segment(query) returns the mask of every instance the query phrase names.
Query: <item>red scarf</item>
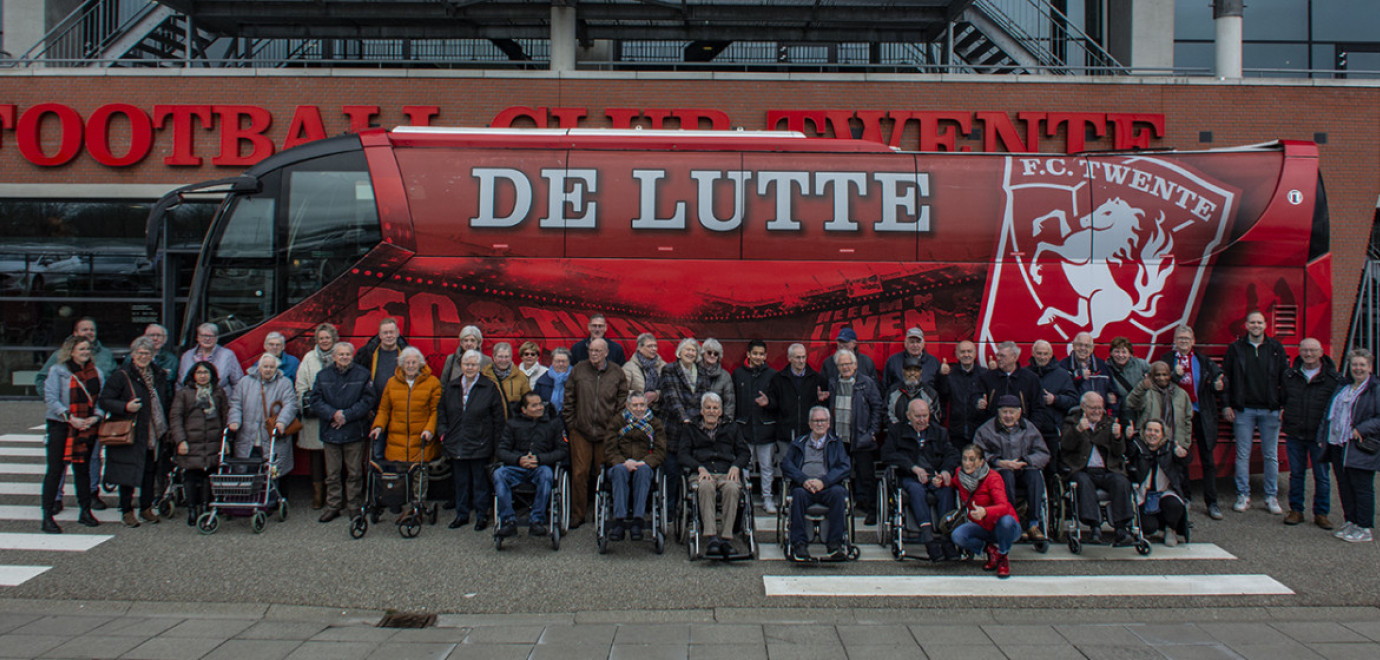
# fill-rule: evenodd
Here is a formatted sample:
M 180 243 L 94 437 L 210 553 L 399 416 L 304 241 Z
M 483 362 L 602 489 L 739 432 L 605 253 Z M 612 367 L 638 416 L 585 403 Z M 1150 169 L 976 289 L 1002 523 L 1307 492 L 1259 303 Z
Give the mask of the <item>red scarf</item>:
M 80 369 L 71 361 L 67 365 L 73 374 L 69 386 L 69 419 L 85 419 L 95 416 L 96 402 L 94 393 L 99 392 L 101 388 L 99 374 L 93 360 L 88 360 Z M 99 425 L 94 425 L 84 430 L 79 430 L 69 423 L 69 429 L 64 457 L 65 462 L 85 464 L 99 432 Z

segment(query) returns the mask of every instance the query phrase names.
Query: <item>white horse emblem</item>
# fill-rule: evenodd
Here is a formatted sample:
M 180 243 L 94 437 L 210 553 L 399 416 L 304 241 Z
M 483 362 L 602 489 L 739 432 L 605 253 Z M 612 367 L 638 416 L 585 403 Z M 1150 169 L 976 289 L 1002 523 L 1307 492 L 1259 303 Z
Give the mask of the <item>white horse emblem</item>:
M 1162 211 L 1147 235 L 1142 235 L 1143 210 L 1135 208 L 1120 198 L 1114 198 L 1103 203 L 1091 213 L 1077 218 L 1077 227 L 1070 228 L 1063 211 L 1056 211 L 1034 220 L 1034 238 L 1039 241 L 1028 269 L 1030 281 L 1037 285 L 1043 282 L 1041 257 L 1047 253 L 1057 255 L 1061 261 L 1059 267 L 1078 297 L 1076 311 L 1069 312 L 1052 305 L 1046 308 L 1038 321 L 1038 325 L 1048 325 L 1062 318 L 1098 337 L 1107 325 L 1125 320 L 1134 315 L 1146 318 L 1153 317 L 1164 286 L 1175 266 L 1173 262 L 1173 236 L 1162 227 L 1165 219 Z M 1134 296 L 1119 284 L 1113 274 L 1113 266 L 1136 265 Z M 1047 224 L 1053 222 L 1058 235 L 1051 240 L 1043 238 L 1054 231 Z

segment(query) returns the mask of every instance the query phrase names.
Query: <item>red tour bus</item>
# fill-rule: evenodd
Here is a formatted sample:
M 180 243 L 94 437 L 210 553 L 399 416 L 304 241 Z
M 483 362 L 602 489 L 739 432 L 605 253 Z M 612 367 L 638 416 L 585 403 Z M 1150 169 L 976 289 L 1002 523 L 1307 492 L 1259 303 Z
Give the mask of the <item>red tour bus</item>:
M 373 335 L 383 317 L 399 318 L 404 336 L 438 368 L 465 324 L 480 326 L 486 342 L 535 340 L 547 350 L 583 339 L 589 313 L 606 314 L 610 337 L 626 345 L 644 331 L 665 339 L 717 337 L 736 365 L 753 337 L 767 340 L 774 365 L 784 363 L 784 347 L 802 341 L 817 366 L 844 325 L 856 329 L 861 349 L 880 364 L 913 325 L 925 329 L 933 354 L 951 357 L 954 343 L 974 338 L 989 352 L 994 342 L 1050 340 L 1058 355 L 1078 331 L 1091 332 L 1104 358 L 1111 338 L 1125 335 L 1146 358 L 1163 353 L 1180 323 L 1195 327 L 1200 347 L 1217 356 L 1238 333 L 1248 310 L 1263 310 L 1274 334 L 1289 347 L 1310 336 L 1331 344 L 1331 288 L 1328 218 L 1314 143 L 1282 142 L 1219 150 L 1057 154 L 912 153 L 861 140 L 811 139 L 794 132 L 747 132 L 398 128 L 328 138 L 275 154 L 236 178 L 185 187 L 164 197 L 150 217 L 150 246 L 156 249 L 162 213 L 188 191 L 221 188 L 228 193 L 205 238 L 180 335 L 204 321 L 216 322 L 242 361 L 253 361 L 268 331 L 283 331 L 298 354 L 309 347 L 312 327 L 329 320 L 357 345 Z M 662 341 L 666 358 L 677 342 Z

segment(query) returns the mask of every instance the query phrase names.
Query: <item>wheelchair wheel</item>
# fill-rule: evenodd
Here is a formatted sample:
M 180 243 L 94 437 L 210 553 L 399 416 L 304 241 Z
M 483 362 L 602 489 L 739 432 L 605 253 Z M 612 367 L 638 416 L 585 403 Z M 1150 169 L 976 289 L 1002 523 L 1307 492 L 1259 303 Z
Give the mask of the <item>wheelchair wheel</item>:
M 659 555 L 664 553 L 666 540 L 665 534 L 661 532 L 656 532 L 654 535 L 655 552 Z
M 552 524 L 549 529 L 549 533 L 551 544 L 552 551 L 557 551 L 560 549 L 561 537 L 561 530 L 559 524 Z
M 201 514 L 196 522 L 197 531 L 204 535 L 214 534 L 217 530 L 219 526 L 219 518 L 215 511 L 214 510 Z
M 351 518 L 349 532 L 352 539 L 360 539 L 366 534 L 369 525 L 367 516 L 361 513 L 360 515 Z
M 174 515 L 176 508 L 176 504 L 173 499 L 173 497 L 168 496 L 164 496 L 157 505 L 157 510 L 159 515 L 164 518 L 170 518 Z
M 1152 551 L 1152 547 L 1148 539 L 1142 538 L 1136 540 L 1135 548 L 1139 555 L 1144 556 L 1150 555 Z
M 268 516 L 264 511 L 256 511 L 253 515 L 251 521 L 251 528 L 255 534 L 259 534 L 263 532 L 266 527 Z
M 1070 532 L 1067 543 L 1070 553 L 1077 555 L 1081 553 L 1082 545 L 1081 540 L 1074 534 Z
M 597 545 L 599 554 L 607 554 L 608 542 L 607 536 L 601 528 L 596 534 Z
M 688 536 L 684 543 L 686 548 L 689 561 L 695 561 L 699 559 L 698 544 L 699 546 L 699 537 L 693 534 Z
M 399 525 L 399 533 L 404 538 L 414 538 L 419 535 L 421 528 L 421 522 L 418 515 L 408 515 Z
M 285 522 L 288 517 L 288 502 L 284 499 L 280 499 L 277 508 L 277 518 L 279 522 Z
M 1047 554 L 1050 544 L 1047 538 L 1046 540 L 1034 541 L 1032 544 L 1033 549 L 1038 553 L 1043 554 Z
M 856 545 L 849 545 L 847 552 L 847 556 L 848 560 L 853 561 L 857 561 L 860 556 L 860 547 Z

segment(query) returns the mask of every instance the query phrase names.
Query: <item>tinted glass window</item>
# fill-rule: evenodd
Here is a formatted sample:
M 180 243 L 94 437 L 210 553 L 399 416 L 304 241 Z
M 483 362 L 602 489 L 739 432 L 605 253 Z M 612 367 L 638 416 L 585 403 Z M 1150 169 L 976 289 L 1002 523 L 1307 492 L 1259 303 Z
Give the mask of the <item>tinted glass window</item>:
M 288 271 L 287 304 L 294 304 L 315 292 L 347 270 L 381 241 L 381 230 L 371 182 L 361 153 L 355 152 L 325 157 L 292 166 L 286 174 L 287 206 L 286 252 Z

